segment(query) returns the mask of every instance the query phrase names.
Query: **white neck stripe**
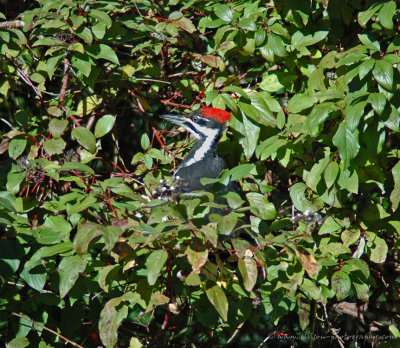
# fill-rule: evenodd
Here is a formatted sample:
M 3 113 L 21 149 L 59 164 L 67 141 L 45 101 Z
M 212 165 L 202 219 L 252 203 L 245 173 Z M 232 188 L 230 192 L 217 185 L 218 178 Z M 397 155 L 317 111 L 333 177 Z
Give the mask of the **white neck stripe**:
M 192 165 L 197 162 L 201 161 L 210 150 L 215 142 L 220 130 L 218 129 L 212 129 L 198 125 L 199 124 L 194 124 L 194 127 L 205 136 L 205 140 L 204 141 L 201 145 L 195 152 L 193 156 L 188 162 L 184 163 L 181 164 L 181 167 L 186 167 Z

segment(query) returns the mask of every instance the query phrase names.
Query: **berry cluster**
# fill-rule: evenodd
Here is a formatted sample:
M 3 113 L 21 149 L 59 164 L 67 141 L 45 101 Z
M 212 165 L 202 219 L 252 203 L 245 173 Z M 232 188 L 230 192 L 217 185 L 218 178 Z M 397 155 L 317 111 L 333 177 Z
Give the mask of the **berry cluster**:
M 322 224 L 323 220 L 322 216 L 317 212 L 313 213 L 308 210 L 307 210 L 303 213 L 296 213 L 296 214 L 292 216 L 292 222 L 294 223 L 298 223 L 302 221 L 306 222 L 307 223 L 313 223 L 317 225 Z

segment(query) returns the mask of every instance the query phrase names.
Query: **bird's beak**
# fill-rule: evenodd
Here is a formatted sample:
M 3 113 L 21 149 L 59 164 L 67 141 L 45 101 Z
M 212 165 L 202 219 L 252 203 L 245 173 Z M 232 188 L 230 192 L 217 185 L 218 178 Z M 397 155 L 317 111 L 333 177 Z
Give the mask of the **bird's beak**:
M 180 126 L 184 126 L 186 120 L 186 116 L 177 114 L 166 114 L 159 116 L 163 119 L 173 123 Z

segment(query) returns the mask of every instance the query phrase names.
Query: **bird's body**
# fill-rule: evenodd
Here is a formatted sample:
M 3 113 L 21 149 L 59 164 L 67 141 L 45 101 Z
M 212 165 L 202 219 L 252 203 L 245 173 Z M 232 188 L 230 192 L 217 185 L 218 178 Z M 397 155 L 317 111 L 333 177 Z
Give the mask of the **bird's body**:
M 203 108 L 193 112 L 188 115 L 177 115 L 171 114 L 160 116 L 164 119 L 184 128 L 191 133 L 195 140 L 194 145 L 175 172 L 174 176 L 178 184 L 176 192 L 190 195 L 192 191 L 204 190 L 210 192 L 213 188 L 213 184 L 208 184 L 202 185 L 201 178 L 207 178 L 216 179 L 227 166 L 225 160 L 216 154 L 216 148 L 224 130 L 227 122 L 230 118 L 230 113 L 221 109 L 211 108 Z M 231 181 L 226 185 L 219 186 L 216 192 L 217 196 L 214 203 L 227 205 L 227 200 L 221 196 L 228 192 L 235 192 L 240 194 L 240 188 L 237 182 Z M 212 207 L 208 213 L 223 215 L 227 214 L 231 209 L 220 209 Z M 243 234 L 242 230 L 235 234 L 236 237 Z M 248 239 L 247 233 L 244 239 Z

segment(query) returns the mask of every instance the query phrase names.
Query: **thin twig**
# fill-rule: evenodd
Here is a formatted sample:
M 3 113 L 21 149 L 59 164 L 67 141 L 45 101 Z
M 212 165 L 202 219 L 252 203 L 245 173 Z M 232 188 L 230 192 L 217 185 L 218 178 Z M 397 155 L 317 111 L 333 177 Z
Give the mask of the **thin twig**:
M 35 321 L 24 315 L 19 314 L 15 312 L 12 312 L 12 316 L 13 315 L 28 321 L 54 334 L 65 341 L 76 347 L 83 348 L 85 348 L 84 347 L 65 337 L 53 330 L 49 328 L 48 328 L 42 324 Z
M 139 15 L 139 16 L 143 18 L 143 16 L 140 11 L 136 2 L 135 0 L 134 2 L 135 6 L 137 11 Z
M 156 79 L 146 78 L 136 78 L 136 80 L 141 81 L 155 82 L 168 84 L 172 84 L 171 82 L 167 81 L 160 80 Z
M 14 129 L 13 125 L 7 120 L 4 118 L 0 118 L 0 120 L 6 124 L 12 129 Z
M 193 107 L 190 105 L 181 104 L 170 102 L 172 101 L 165 100 L 167 101 L 163 100 L 160 102 L 167 105 L 169 105 L 181 108 L 191 109 Z
M 237 327 L 232 335 L 228 340 L 226 343 L 227 344 L 229 344 L 239 332 L 243 325 L 244 325 L 245 321 L 244 321 L 240 323 L 239 323 Z
M 17 72 L 23 81 L 30 86 L 31 86 L 35 93 L 40 99 L 41 97 L 41 95 L 37 88 L 34 85 L 28 76 L 18 67 L 16 68 Z

